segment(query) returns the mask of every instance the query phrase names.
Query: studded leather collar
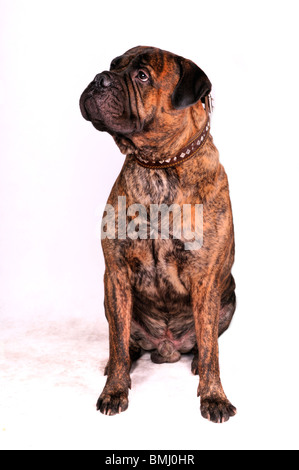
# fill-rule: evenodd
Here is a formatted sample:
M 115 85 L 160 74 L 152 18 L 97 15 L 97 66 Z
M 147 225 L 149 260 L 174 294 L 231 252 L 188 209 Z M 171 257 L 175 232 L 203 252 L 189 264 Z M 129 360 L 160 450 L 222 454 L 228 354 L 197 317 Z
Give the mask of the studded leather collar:
M 205 105 L 207 118 L 204 125 L 197 135 L 190 140 L 187 145 L 180 150 L 180 152 L 173 157 L 159 161 L 153 163 L 139 156 L 135 155 L 135 158 L 138 164 L 146 168 L 153 169 L 163 169 L 177 166 L 191 159 L 204 144 L 205 143 L 210 132 L 210 117 L 209 115 L 212 109 L 211 104 L 210 97 L 206 97 L 206 101 Z

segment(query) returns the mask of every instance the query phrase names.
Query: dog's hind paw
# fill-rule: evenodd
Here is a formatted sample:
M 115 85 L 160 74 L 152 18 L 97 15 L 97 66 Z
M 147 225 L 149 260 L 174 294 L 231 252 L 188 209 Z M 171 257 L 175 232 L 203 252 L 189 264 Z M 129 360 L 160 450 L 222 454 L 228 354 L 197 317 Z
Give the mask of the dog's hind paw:
M 198 357 L 198 353 L 196 353 L 193 358 L 191 366 L 191 371 L 193 375 L 199 375 Z

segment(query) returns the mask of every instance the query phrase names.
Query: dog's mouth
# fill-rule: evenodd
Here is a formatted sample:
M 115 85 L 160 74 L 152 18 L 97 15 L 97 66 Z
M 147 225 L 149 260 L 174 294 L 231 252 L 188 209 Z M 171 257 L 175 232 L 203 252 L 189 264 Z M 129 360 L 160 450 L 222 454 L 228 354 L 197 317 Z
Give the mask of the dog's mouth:
M 112 133 L 128 134 L 136 131 L 136 119 L 132 118 L 132 113 L 130 107 L 130 100 L 127 96 L 125 90 L 119 81 L 112 80 L 111 75 L 106 72 L 98 75 L 95 79 L 87 88 L 83 93 L 80 99 L 80 107 L 82 115 L 86 120 L 91 121 L 95 128 L 101 131 L 106 131 Z
M 114 119 L 120 119 L 125 113 L 124 105 L 122 101 L 118 95 L 114 93 L 111 92 L 107 93 L 93 93 L 85 98 L 84 103 L 84 111 L 86 111 L 86 116 L 88 120 L 94 121 L 101 120 L 108 114 Z

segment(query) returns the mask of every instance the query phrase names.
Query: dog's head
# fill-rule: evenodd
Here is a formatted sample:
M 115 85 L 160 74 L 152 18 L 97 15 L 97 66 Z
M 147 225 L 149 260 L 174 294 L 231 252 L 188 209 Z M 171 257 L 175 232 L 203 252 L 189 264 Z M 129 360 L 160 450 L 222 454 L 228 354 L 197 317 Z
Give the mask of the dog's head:
M 98 74 L 83 93 L 80 100 L 80 106 L 83 117 L 91 122 L 97 130 L 109 132 L 117 140 L 123 138 L 134 143 L 138 136 L 142 136 L 144 141 L 155 136 L 155 140 L 163 139 L 170 132 L 174 133 L 180 129 L 184 120 L 187 109 L 201 102 L 211 92 L 211 84 L 205 73 L 195 63 L 176 55 L 156 48 L 139 46 L 128 51 L 123 55 L 116 58 L 111 63 L 110 70 Z

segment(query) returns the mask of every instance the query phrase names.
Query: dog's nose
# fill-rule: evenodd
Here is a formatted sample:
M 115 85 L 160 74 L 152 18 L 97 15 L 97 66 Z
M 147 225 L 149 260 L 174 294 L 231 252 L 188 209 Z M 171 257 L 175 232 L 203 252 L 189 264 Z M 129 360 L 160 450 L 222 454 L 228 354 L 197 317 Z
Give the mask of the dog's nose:
M 95 79 L 94 79 L 97 85 L 104 88 L 108 87 L 111 85 L 112 81 L 111 77 L 106 73 L 101 73 L 97 75 L 96 75 Z

